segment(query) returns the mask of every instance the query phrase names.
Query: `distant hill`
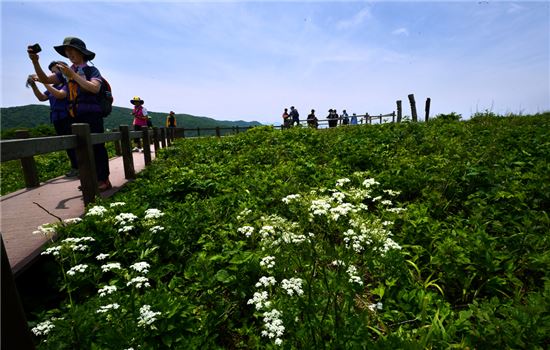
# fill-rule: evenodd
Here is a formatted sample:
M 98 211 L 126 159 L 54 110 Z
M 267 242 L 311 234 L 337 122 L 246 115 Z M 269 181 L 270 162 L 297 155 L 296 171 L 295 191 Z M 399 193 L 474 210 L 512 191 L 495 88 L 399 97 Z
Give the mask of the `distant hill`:
M 0 109 L 0 116 L 2 130 L 14 128 L 32 128 L 44 124 L 49 124 L 49 106 L 32 104 L 34 105 L 30 105 L 4 108 Z M 202 117 L 185 114 L 176 114 L 177 123 L 178 127 L 193 128 L 229 127 L 236 126 L 243 127 L 263 125 L 259 122 L 231 121 L 221 121 L 206 117 Z M 120 125 L 131 125 L 133 120 L 130 108 L 125 108 L 114 106 L 111 114 L 104 119 L 105 127 L 111 129 Z M 154 112 L 150 111 L 149 114 L 152 119 L 153 125 L 158 127 L 165 126 L 165 122 L 168 112 Z

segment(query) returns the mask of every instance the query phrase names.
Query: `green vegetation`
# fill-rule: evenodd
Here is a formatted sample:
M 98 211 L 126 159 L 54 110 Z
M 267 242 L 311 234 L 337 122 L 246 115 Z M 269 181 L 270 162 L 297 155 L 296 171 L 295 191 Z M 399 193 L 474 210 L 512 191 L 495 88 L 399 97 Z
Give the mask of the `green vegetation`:
M 546 210 L 550 207 L 550 113 L 520 117 L 478 115 L 466 123 L 438 118 L 429 123 L 410 123 L 349 127 L 326 130 L 294 129 L 282 131 L 263 126 L 232 137 L 176 141 L 175 146 L 161 151 L 154 163 L 112 199 L 96 203 L 79 222 L 55 226 L 60 238 L 47 252 L 59 266 L 53 271 L 62 301 L 56 308 L 27 310 L 41 349 L 138 349 L 266 348 L 305 349 L 547 348 L 550 343 L 550 219 Z

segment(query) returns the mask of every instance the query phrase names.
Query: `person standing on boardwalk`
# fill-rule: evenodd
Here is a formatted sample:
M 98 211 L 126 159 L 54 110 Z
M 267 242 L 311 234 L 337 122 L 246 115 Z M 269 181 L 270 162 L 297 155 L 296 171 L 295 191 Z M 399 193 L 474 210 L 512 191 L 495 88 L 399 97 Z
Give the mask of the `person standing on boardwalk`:
M 353 113 L 350 119 L 350 124 L 353 125 L 357 125 L 358 123 L 357 117 L 356 113 Z
M 290 118 L 288 113 L 288 109 L 286 107 L 282 115 L 283 121 L 283 127 L 285 128 L 289 128 L 290 126 Z
M 292 120 L 292 126 L 298 126 L 300 125 L 299 114 L 297 109 L 293 106 L 291 106 L 290 109 L 290 113 L 289 115 Z
M 315 115 L 315 111 L 313 108 L 307 118 L 307 122 L 309 127 L 317 129 L 318 127 L 318 119 Z
M 349 125 L 349 117 L 345 109 L 344 109 L 341 116 L 341 124 L 344 125 Z
M 148 128 L 148 113 L 147 109 L 143 107 L 144 101 L 140 97 L 136 96 L 129 102 L 135 107 L 131 113 L 134 117 L 133 124 L 135 131 L 139 131 L 143 128 Z M 137 146 L 133 148 L 132 152 L 141 152 L 143 151 L 141 143 L 141 138 L 136 138 L 138 139 L 134 139 L 136 145 Z
M 171 128 L 176 128 L 177 126 L 176 118 L 175 117 L 175 113 L 172 111 L 170 111 L 170 112 L 166 119 L 166 127 Z
M 57 67 L 58 62 L 59 63 L 67 65 L 63 62 L 52 61 L 48 67 L 51 73 L 56 74 L 61 83 L 52 85 L 50 84 L 44 84 L 46 91 L 43 92 L 39 90 L 36 84 L 38 77 L 35 75 L 30 75 L 27 81 L 27 86 L 31 87 L 35 95 L 39 101 L 45 101 L 49 100 L 50 108 L 50 121 L 53 125 L 57 135 L 72 135 L 71 125 L 72 123 L 72 118 L 69 118 L 67 107 L 67 92 L 62 89 L 66 83 L 60 71 Z M 66 175 L 66 177 L 78 177 L 78 166 L 75 149 L 68 149 L 67 153 L 71 166 L 71 170 Z
M 87 49 L 85 44 L 81 39 L 74 37 L 66 37 L 61 45 L 53 47 L 59 54 L 69 59 L 72 63 L 71 67 L 60 64 L 56 65 L 67 82 L 64 88 L 67 92 L 68 112 L 74 123 L 88 123 L 92 133 L 104 133 L 103 113 L 98 95 L 104 82 L 98 69 L 94 66 L 89 66 L 88 62 L 95 58 L 95 53 Z M 112 188 L 109 178 L 109 165 L 108 154 L 104 143 L 92 145 L 93 147 L 99 191 L 104 191 Z M 62 81 L 56 74 L 46 75 L 40 65 L 38 56 L 30 47 L 27 51 L 35 69 L 39 81 L 48 84 L 58 84 Z

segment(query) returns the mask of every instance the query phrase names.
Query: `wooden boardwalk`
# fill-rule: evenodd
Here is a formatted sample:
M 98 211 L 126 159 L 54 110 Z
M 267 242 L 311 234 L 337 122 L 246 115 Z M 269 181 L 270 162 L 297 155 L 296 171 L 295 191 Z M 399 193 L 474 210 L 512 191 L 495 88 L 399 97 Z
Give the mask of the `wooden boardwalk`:
M 0 197 L 0 228 L 11 267 L 14 274 L 16 275 L 23 271 L 29 264 L 39 256 L 42 249 L 47 240 L 42 234 L 32 234 L 40 225 L 59 221 L 36 204 L 38 204 L 54 215 L 64 220 L 82 216 L 84 212 L 84 205 L 81 193 L 78 189 L 80 182 L 77 178 L 58 177 L 42 183 L 40 187 L 20 190 Z M 124 178 L 124 170 L 122 157 L 116 157 L 109 160 L 110 172 L 110 178 L 113 188 L 100 194 L 103 198 L 111 196 L 129 181 Z M 136 173 L 145 168 L 145 163 L 143 153 L 133 153 L 133 160 Z M 155 157 L 154 148 L 151 146 L 151 159 Z

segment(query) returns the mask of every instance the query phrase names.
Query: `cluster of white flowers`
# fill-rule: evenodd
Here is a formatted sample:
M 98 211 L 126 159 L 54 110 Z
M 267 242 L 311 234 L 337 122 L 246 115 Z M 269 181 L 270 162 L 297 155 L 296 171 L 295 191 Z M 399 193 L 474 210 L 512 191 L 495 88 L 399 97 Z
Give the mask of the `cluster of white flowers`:
M 107 209 L 105 207 L 101 206 L 95 206 L 91 208 L 90 208 L 86 214 L 86 216 L 103 216 L 107 211 Z
M 249 208 L 245 209 L 237 216 L 237 220 L 244 220 L 248 215 L 252 213 L 252 212 Z
M 396 196 L 400 194 L 402 192 L 398 191 L 396 191 L 389 189 L 391 190 L 383 190 L 384 193 L 386 193 L 391 196 Z
M 311 217 L 315 215 L 327 215 L 329 211 L 331 208 L 331 204 L 325 199 L 315 199 L 317 200 L 313 200 L 309 209 Z
M 381 202 L 379 202 L 383 205 L 387 205 L 386 206 L 392 205 L 392 201 L 390 200 L 381 200 Z
M 378 249 L 381 253 L 383 255 L 389 251 L 390 249 L 401 250 L 402 248 L 401 246 L 392 239 L 389 237 L 387 237 L 384 242 L 382 247 Z
M 356 283 L 360 285 L 363 285 L 363 281 L 361 279 L 357 274 L 357 269 L 355 266 L 351 265 L 352 266 L 349 266 L 346 272 L 348 273 L 349 277 L 349 282 L 352 283 Z
M 257 288 L 263 287 L 261 286 L 268 287 L 276 284 L 276 280 L 275 278 L 271 276 L 267 277 L 266 276 L 262 276 L 259 281 L 255 286 Z
M 98 293 L 100 297 L 105 297 L 103 296 L 109 295 L 117 291 L 117 287 L 113 285 L 106 285 L 98 290 Z
M 267 238 L 275 235 L 275 230 L 273 226 L 262 226 L 262 227 L 259 232 L 262 238 Z
M 379 185 L 380 183 L 376 181 L 376 180 L 372 178 L 367 178 L 369 179 L 365 179 L 362 184 L 364 185 L 362 186 L 369 188 L 373 186 L 374 185 Z
M 122 213 L 115 216 L 115 220 L 117 224 L 121 226 L 125 226 L 135 221 L 138 217 L 132 213 Z
M 71 224 L 76 224 L 82 222 L 82 219 L 80 217 L 76 217 L 74 218 L 70 218 L 63 220 L 64 223 Z
M 400 213 L 404 211 L 406 211 L 406 209 L 404 208 L 399 208 L 395 207 L 397 208 L 391 208 L 385 209 L 389 212 L 396 213 Z
M 155 321 L 157 316 L 161 315 L 161 312 L 155 312 L 151 310 L 151 306 L 149 305 L 143 305 L 140 309 L 140 315 L 138 319 L 138 326 L 144 327 L 148 325 L 150 325 Z
M 153 208 L 151 209 L 147 209 L 145 212 L 145 220 L 157 219 L 162 217 L 163 215 L 164 217 L 164 213 L 157 209 L 153 209 Z
M 267 256 L 263 258 L 262 258 L 260 262 L 260 266 L 264 266 L 268 269 L 270 269 L 274 267 L 275 265 L 275 257 L 271 256 Z
M 53 246 L 55 247 L 50 247 L 46 249 L 46 250 L 41 253 L 41 255 L 46 255 L 59 256 L 60 252 L 62 247 L 60 246 Z
M 375 303 L 371 304 L 370 304 L 367 306 L 370 311 L 375 312 L 377 310 L 382 310 L 383 306 L 384 305 L 380 302 Z
M 135 285 L 136 288 L 140 289 L 143 287 L 150 287 L 150 285 L 147 278 L 142 276 L 137 276 L 139 277 L 132 278 L 128 283 L 127 281 L 127 286 Z
M 71 244 L 78 244 L 82 242 L 93 242 L 96 240 L 92 237 L 86 236 L 88 237 L 77 237 L 67 238 L 61 241 L 64 243 Z
M 348 229 L 344 234 L 344 242 L 347 248 L 352 248 L 355 252 L 359 253 L 363 251 L 365 247 L 373 243 L 371 238 L 367 234 L 363 233 L 357 233 L 352 229 Z
M 100 308 L 95 312 L 98 313 L 105 313 L 109 311 L 110 310 L 115 310 L 119 308 L 121 306 L 117 303 L 112 303 L 114 304 L 103 305 L 105 306 L 100 306 Z
M 102 253 L 96 256 L 96 260 L 100 261 L 103 260 L 104 260 L 110 256 L 111 255 L 107 254 Z
M 344 200 L 346 196 L 346 194 L 345 193 L 336 191 L 332 193 L 332 200 L 338 203 L 342 203 Z
M 292 278 L 288 279 L 283 279 L 281 283 L 282 288 L 285 290 L 288 295 L 293 296 L 294 294 L 298 295 L 302 295 L 303 294 L 302 285 L 302 279 L 298 278 Z
M 339 179 L 336 181 L 336 185 L 337 187 L 341 187 L 343 186 L 347 183 L 351 182 L 352 181 L 348 178 L 341 178 L 343 179 Z
M 253 233 L 254 231 L 254 227 L 250 226 L 245 226 L 238 228 L 238 232 L 245 235 L 246 237 L 250 237 Z
M 119 233 L 124 233 L 131 232 L 134 228 L 135 227 L 131 225 L 128 225 L 124 226 L 119 229 L 118 230 Z
M 159 225 L 155 226 L 154 226 L 150 228 L 150 231 L 155 234 L 160 232 L 164 230 L 165 228 L 162 226 L 157 226 Z
M 37 227 L 37 230 L 32 232 L 33 235 L 37 234 L 41 234 L 48 238 L 50 238 L 54 236 L 57 232 L 56 231 L 56 224 L 44 224 Z
M 292 194 L 283 198 L 282 201 L 283 202 L 286 204 L 288 204 L 293 201 L 296 201 L 301 198 L 301 195 L 299 194 Z
M 345 262 L 341 260 L 335 260 L 331 262 L 331 265 L 334 266 L 346 266 Z
M 67 275 L 72 276 L 74 276 L 77 272 L 79 273 L 83 273 L 87 269 L 88 265 L 84 264 L 80 264 L 71 268 L 67 271 Z
M 265 330 L 261 333 L 263 337 L 267 337 L 271 339 L 275 338 L 275 345 L 281 345 L 282 343 L 281 337 L 284 335 L 285 328 L 281 319 L 281 312 L 273 308 L 272 310 L 264 313 L 264 318 L 263 318 Z
M 341 203 L 341 204 L 335 207 L 330 209 L 330 218 L 335 221 L 337 221 L 340 217 L 341 216 L 347 216 L 350 212 L 353 213 L 357 212 L 357 210 L 353 204 L 349 203 Z
M 123 206 L 127 203 L 124 202 L 114 202 L 110 204 L 111 209 L 112 208 L 116 207 Z
M 133 264 L 129 267 L 136 271 L 140 273 L 144 273 L 144 274 L 148 273 L 150 267 L 149 263 L 145 262 L 138 262 Z
M 48 334 L 51 330 L 55 328 L 54 324 L 49 320 L 44 321 L 38 324 L 30 330 L 37 336 L 43 336 Z
M 112 262 L 114 263 L 108 263 L 101 266 L 102 271 L 105 272 L 106 272 L 117 269 L 121 269 L 121 264 L 117 262 Z
M 253 298 L 248 300 L 247 304 L 254 304 L 255 308 L 259 310 L 265 307 L 270 307 L 271 303 L 268 299 L 269 296 L 267 291 L 262 291 L 260 292 L 255 292 L 253 296 Z

